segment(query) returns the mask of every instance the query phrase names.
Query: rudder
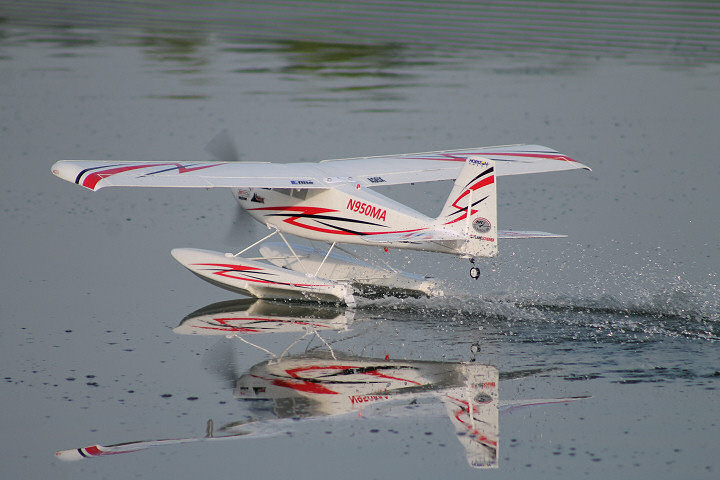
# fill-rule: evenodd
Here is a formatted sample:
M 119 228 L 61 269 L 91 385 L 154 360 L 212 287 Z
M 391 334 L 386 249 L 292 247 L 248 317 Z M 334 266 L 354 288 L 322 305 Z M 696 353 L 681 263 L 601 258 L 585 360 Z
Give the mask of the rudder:
M 465 165 L 456 179 L 452 190 L 440 214 L 436 220 L 436 227 L 451 230 L 461 234 L 465 238 L 465 242 L 459 249 L 459 253 L 469 257 L 493 257 L 497 255 L 497 203 L 495 162 L 487 158 L 473 156 L 467 158 Z

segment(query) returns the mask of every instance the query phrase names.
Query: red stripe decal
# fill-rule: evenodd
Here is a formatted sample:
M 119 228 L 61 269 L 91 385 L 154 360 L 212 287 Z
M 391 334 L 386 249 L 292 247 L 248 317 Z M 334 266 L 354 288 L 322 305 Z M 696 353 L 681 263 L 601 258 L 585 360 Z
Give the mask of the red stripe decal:
M 249 333 L 258 333 L 266 329 L 262 323 L 276 323 L 307 326 L 309 325 L 315 328 L 330 328 L 325 325 L 311 323 L 306 321 L 294 321 L 279 319 L 273 319 L 250 317 L 230 317 L 226 318 L 215 318 L 219 325 L 198 326 L 195 328 L 222 331 L 239 331 Z M 228 322 L 236 321 L 249 322 L 251 326 L 256 323 L 261 325 L 255 329 L 250 326 L 236 326 L 228 323 Z
M 82 450 L 88 455 L 92 456 L 96 456 L 103 455 L 104 452 L 99 449 L 97 445 L 93 446 L 91 446 L 83 448 Z
M 491 153 L 487 155 L 488 157 L 495 156 L 514 156 L 536 158 L 540 158 L 545 159 L 562 161 L 577 162 L 573 159 L 567 156 L 563 155 L 559 153 L 554 154 L 548 153 L 540 154 L 542 153 Z
M 224 268 L 225 270 L 216 271 L 212 274 L 238 280 L 259 283 L 281 285 L 289 285 L 297 287 L 319 287 L 330 286 L 327 284 L 304 284 L 280 282 L 255 278 L 244 276 L 241 277 L 230 275 L 231 272 L 256 271 L 260 273 L 271 275 L 276 275 L 275 273 L 263 271 L 264 269 L 256 267 L 228 264 L 200 263 L 193 264 L 193 266 L 207 266 Z
M 325 228 L 308 225 L 297 222 L 301 217 L 288 213 L 288 218 L 284 219 L 283 222 L 299 228 L 324 233 L 349 236 L 372 235 L 378 235 L 400 233 L 411 233 L 427 229 L 423 228 L 399 231 L 362 232 L 355 232 L 337 229 Z M 298 212 L 307 215 L 313 215 L 340 212 L 337 210 L 318 207 L 288 206 L 279 206 L 277 207 L 263 207 L 247 209 L 254 211 L 277 211 Z M 343 221 L 343 218 L 337 218 L 336 221 Z M 347 221 L 351 221 L 349 218 Z
M 444 225 L 452 224 L 467 218 L 467 213 L 468 207 L 462 207 L 457 204 L 460 200 L 466 196 L 471 192 L 492 184 L 495 182 L 494 174 L 479 181 L 466 190 L 453 202 L 452 206 L 456 208 L 460 211 L 464 211 L 464 213 L 459 217 L 451 221 L 444 223 Z M 471 210 L 470 215 L 474 215 L 479 210 Z
M 181 174 L 204 169 L 219 165 L 220 164 L 204 165 L 193 167 L 186 167 L 178 163 L 158 163 L 156 164 L 151 164 L 129 165 L 97 171 L 88 174 L 86 178 L 82 181 L 82 185 L 87 188 L 94 190 L 97 184 L 102 180 L 110 176 L 125 172 L 134 170 L 154 167 L 171 166 L 177 167 L 178 173 Z M 146 175 L 153 175 L 152 171 Z
M 563 161 L 576 162 L 575 160 L 558 152 L 553 153 L 549 152 L 545 153 L 502 152 L 466 152 L 468 153 L 441 154 L 437 156 L 417 157 L 410 157 L 410 159 L 415 160 L 453 161 L 460 162 L 465 162 L 468 157 L 474 156 L 478 156 L 490 158 L 499 157 L 524 157 Z

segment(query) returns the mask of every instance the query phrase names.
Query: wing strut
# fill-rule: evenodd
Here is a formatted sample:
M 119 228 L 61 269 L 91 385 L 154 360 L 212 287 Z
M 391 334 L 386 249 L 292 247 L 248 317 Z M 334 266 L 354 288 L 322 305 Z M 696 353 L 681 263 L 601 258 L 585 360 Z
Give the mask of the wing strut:
M 315 274 L 316 278 L 318 276 L 320 271 L 336 244 L 336 242 L 333 242 L 319 266 L 316 271 Z

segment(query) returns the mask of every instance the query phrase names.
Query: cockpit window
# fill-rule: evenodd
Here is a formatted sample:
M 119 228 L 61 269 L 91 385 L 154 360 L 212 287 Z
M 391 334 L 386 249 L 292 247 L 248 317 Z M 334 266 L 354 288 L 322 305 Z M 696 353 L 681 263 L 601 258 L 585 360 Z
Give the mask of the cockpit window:
M 308 190 L 309 189 L 292 189 L 292 196 L 293 198 L 297 198 L 301 200 L 305 200 L 307 198 Z
M 306 199 L 308 195 L 309 189 L 284 188 L 271 188 L 266 189 L 285 195 L 302 200 Z

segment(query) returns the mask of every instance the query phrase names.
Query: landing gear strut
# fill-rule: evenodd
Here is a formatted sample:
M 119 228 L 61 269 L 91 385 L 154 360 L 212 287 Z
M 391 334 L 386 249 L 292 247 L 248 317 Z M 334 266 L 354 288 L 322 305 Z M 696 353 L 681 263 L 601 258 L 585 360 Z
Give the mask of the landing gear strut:
M 479 278 L 480 274 L 480 270 L 476 267 L 474 265 L 474 259 L 470 259 L 471 264 L 473 264 L 473 266 L 470 270 L 470 275 L 472 279 L 476 280 Z

